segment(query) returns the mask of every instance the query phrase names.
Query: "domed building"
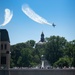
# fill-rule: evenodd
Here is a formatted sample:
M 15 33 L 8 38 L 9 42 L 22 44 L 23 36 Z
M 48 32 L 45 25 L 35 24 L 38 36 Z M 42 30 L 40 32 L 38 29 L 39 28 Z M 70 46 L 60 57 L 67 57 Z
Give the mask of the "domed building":
M 44 33 L 42 31 L 40 41 L 36 44 L 45 44 L 46 42 L 44 37 Z

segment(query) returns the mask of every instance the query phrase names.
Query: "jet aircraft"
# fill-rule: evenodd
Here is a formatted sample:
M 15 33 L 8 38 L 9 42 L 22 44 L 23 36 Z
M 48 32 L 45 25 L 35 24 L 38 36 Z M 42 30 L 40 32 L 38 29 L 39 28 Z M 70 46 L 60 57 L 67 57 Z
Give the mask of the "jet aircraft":
M 55 27 L 56 26 L 53 22 L 52 26 Z

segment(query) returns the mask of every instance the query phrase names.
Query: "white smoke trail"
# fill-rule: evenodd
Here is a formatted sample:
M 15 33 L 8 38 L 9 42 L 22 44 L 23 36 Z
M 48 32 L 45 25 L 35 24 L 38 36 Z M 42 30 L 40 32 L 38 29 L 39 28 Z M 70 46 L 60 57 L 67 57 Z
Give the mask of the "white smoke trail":
M 5 26 L 8 22 L 9 23 L 13 16 L 13 11 L 12 13 L 9 9 L 5 9 L 5 13 L 3 25 L 2 23 L 1 26 Z
M 30 18 L 36 22 L 41 23 L 39 24 L 43 24 L 52 25 L 52 24 L 48 22 L 48 21 L 37 14 L 28 6 L 27 5 L 23 5 L 22 7 L 22 11 Z

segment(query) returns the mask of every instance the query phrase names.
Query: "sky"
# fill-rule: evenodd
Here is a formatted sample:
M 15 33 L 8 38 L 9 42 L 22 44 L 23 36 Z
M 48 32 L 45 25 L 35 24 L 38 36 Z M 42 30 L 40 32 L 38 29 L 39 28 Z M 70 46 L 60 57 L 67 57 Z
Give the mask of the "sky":
M 35 40 L 37 43 L 40 39 L 40 36 L 42 32 L 43 30 L 43 32 L 45 36 L 45 37 L 49 37 L 54 35 L 56 36 L 65 37 L 65 39 L 67 39 L 69 41 L 75 40 L 75 0 L 0 0 L 0 25 L 3 24 L 4 21 L 5 9 L 11 9 L 9 10 L 13 11 L 13 16 L 10 22 L 4 26 L 0 26 L 0 29 L 7 29 L 7 30 L 9 34 L 10 39 L 10 43 L 11 45 L 19 43 L 28 41 L 29 40 Z M 40 24 L 32 20 L 26 15 L 23 13 L 22 9 L 22 5 L 23 5 L 26 4 L 34 11 L 39 15 L 45 19 L 50 23 L 52 23 L 56 24 L 56 25 L 55 29 L 53 26 L 50 26 L 46 24 Z

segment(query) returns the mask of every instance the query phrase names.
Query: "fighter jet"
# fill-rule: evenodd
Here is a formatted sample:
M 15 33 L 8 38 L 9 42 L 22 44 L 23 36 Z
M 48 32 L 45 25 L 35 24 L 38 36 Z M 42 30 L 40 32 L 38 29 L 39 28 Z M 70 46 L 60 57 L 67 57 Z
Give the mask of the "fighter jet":
M 52 26 L 55 27 L 56 26 L 53 22 Z

